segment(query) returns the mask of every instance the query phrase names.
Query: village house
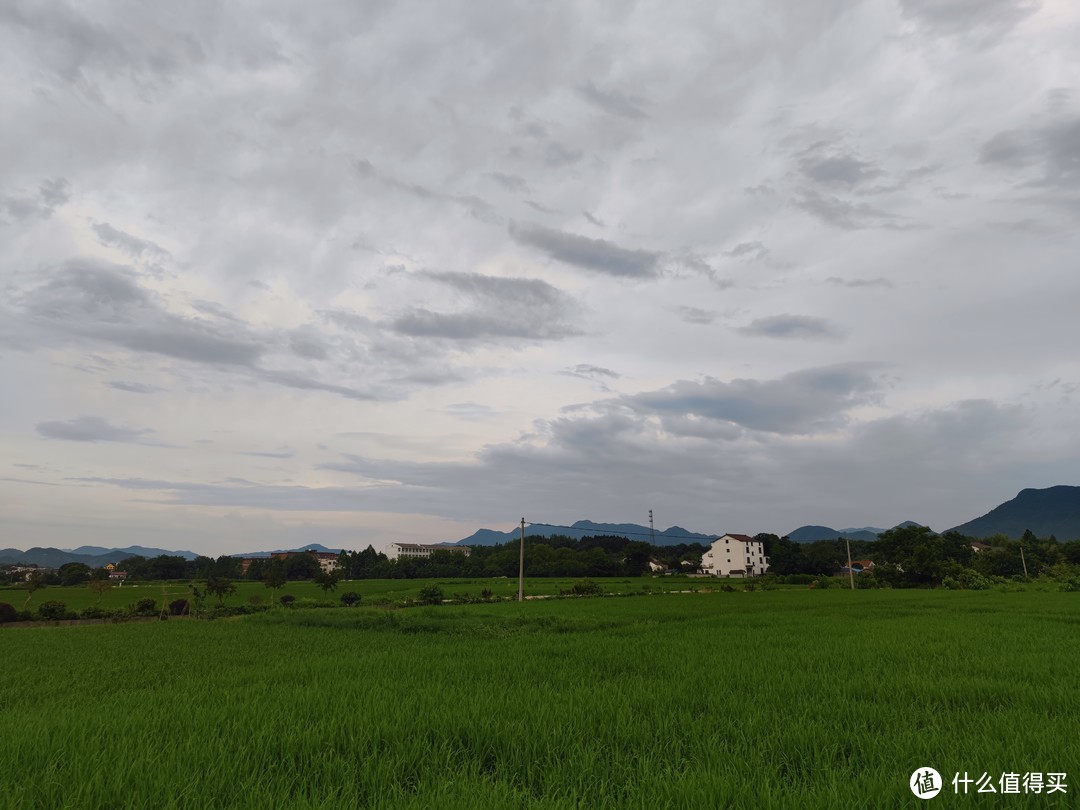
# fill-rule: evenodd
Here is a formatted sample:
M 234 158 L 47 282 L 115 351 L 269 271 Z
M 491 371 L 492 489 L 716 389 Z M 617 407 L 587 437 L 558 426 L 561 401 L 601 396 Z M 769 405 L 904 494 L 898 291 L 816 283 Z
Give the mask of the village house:
M 321 552 L 313 550 L 274 552 L 264 559 L 283 559 L 303 554 L 311 555 L 317 560 L 323 573 L 330 573 L 336 569 L 338 565 L 339 554 L 334 552 Z M 241 558 L 240 564 L 241 576 L 246 576 L 249 569 L 256 558 Z
M 405 559 L 428 558 L 436 551 L 446 551 L 463 554 L 468 557 L 471 553 L 471 548 L 466 546 L 433 544 L 397 543 L 391 543 L 387 549 L 386 554 L 389 560 Z
M 743 577 L 764 575 L 769 564 L 764 554 L 763 542 L 743 534 L 725 534 L 712 542 L 708 549 L 702 556 L 701 570 L 704 574 L 720 577 Z

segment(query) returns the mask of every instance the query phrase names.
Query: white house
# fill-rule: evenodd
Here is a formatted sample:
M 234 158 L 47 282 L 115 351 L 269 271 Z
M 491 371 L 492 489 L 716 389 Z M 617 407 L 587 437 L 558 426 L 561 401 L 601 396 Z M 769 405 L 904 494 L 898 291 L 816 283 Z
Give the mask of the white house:
M 464 554 L 466 556 L 470 556 L 471 548 L 463 546 L 434 544 L 436 545 L 408 543 L 392 543 L 387 547 L 386 556 L 392 560 L 407 558 L 428 558 L 436 551 L 447 551 Z
M 736 577 L 759 576 L 765 574 L 768 566 L 768 561 L 764 554 L 764 547 L 762 542 L 747 535 L 739 534 L 726 534 L 713 541 L 708 550 L 703 554 L 701 568 L 703 573 L 721 577 Z

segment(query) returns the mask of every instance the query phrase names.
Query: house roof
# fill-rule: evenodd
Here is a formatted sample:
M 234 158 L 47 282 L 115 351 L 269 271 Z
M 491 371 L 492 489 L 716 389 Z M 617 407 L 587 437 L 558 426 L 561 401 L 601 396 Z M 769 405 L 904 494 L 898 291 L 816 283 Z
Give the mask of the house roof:
M 756 542 L 753 537 L 743 534 L 727 533 L 718 538 L 719 539 L 729 538 L 743 542 Z

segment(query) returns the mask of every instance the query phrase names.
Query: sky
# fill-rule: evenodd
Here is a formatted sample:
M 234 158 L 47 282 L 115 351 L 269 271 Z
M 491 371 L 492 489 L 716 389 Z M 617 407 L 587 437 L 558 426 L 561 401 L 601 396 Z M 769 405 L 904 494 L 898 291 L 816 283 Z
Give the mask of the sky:
M 8 0 L 0 11 L 0 515 L 0 548 L 149 545 L 214 555 L 319 542 L 335 549 L 460 540 L 482 527 L 509 530 L 517 523 L 648 522 L 703 532 L 786 533 L 803 524 L 888 527 L 912 519 L 941 531 L 983 514 L 1024 488 L 1080 483 L 1078 317 L 1080 289 L 1080 7 L 1066 0 L 782 0 L 614 3 L 568 2 L 55 2 Z

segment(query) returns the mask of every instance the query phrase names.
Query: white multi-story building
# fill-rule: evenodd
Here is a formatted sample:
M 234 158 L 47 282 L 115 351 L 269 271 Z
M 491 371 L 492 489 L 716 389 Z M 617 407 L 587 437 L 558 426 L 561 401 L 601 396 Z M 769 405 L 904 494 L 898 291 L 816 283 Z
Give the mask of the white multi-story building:
M 391 543 L 387 549 L 386 556 L 392 560 L 407 558 L 429 558 L 434 551 L 448 551 L 469 556 L 471 551 L 469 547 L 463 546 L 434 544 L 436 545 L 408 543 Z
M 713 541 L 708 550 L 702 555 L 702 573 L 720 577 L 741 577 L 765 575 L 769 562 L 765 556 L 763 543 L 747 535 L 739 534 L 726 534 Z

